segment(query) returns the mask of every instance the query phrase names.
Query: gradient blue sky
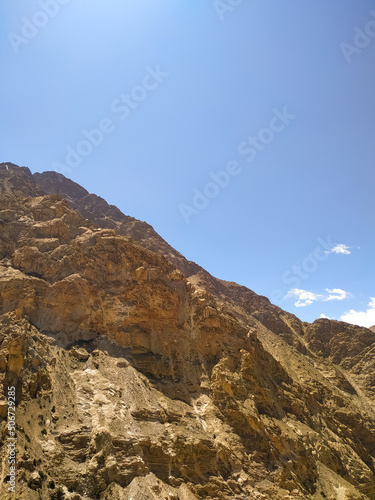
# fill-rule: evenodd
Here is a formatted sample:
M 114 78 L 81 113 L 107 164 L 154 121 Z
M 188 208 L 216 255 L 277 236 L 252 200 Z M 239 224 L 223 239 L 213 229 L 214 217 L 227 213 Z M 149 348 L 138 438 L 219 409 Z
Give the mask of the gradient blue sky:
M 365 325 L 375 324 L 374 236 L 375 78 L 375 1 L 366 0 L 296 1 L 258 0 L 74 0 L 2 0 L 0 8 L 2 118 L 1 122 L 1 160 L 27 166 L 34 172 L 65 167 L 66 175 L 134 217 L 149 222 L 172 246 L 219 278 L 241 283 L 309 322 L 323 315 Z M 107 130 L 99 144 L 80 151 L 90 151 L 78 165 L 66 164 L 67 148 L 77 149 L 87 132 L 100 126 Z M 214 188 L 210 174 L 225 170 L 228 166 L 237 169 L 227 186 Z M 193 206 L 195 190 L 209 192 L 212 197 Z M 282 121 L 275 117 L 284 111 L 295 117 Z M 248 141 L 257 141 L 251 153 Z M 161 76 L 144 78 L 150 72 Z M 271 123 L 278 131 L 270 133 Z

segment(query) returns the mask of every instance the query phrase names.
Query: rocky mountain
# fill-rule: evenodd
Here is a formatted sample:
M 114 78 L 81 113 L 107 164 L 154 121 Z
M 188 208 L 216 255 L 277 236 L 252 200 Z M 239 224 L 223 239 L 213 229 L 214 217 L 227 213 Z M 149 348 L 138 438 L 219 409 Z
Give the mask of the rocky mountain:
M 307 324 L 244 287 L 215 278 L 169 246 L 149 225 L 124 214 L 55 171 L 32 175 L 28 168 L 0 163 L 0 354 L 1 498 L 137 500 L 252 499 L 369 499 L 375 490 L 375 331 L 326 319 Z M 17 452 L 16 471 L 16 496 L 8 490 L 10 484 L 8 387 L 15 387 Z

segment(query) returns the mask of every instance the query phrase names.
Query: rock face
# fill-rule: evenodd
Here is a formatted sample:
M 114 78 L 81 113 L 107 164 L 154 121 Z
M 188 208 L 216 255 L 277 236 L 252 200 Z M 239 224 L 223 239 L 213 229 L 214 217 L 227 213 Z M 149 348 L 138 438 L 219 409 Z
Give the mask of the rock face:
M 9 163 L 0 165 L 0 360 L 1 481 L 0 498 L 15 498 L 8 490 L 7 386 L 16 387 L 17 457 L 17 494 L 19 499 L 188 499 L 349 499 L 370 498 L 375 479 L 375 333 L 368 329 L 320 318 L 312 324 L 304 323 L 242 286 L 218 280 L 171 248 L 150 226 L 125 215 L 116 208 L 61 175 L 51 172 L 31 175 L 29 170 Z

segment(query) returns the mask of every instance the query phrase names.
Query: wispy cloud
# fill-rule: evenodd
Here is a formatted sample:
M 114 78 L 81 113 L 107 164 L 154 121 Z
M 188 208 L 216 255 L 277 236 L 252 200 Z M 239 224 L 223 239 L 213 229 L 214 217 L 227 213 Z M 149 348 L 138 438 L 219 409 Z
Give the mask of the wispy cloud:
M 371 297 L 371 299 L 368 305 L 368 309 L 364 311 L 359 311 L 351 310 L 343 314 L 340 319 L 343 321 L 353 324 L 361 326 L 370 327 L 375 325 L 375 297 Z
M 350 247 L 344 244 L 338 244 L 330 250 L 330 253 L 341 254 L 349 255 L 351 254 Z
M 350 295 L 349 293 L 341 289 L 336 288 L 332 289 L 325 289 L 326 294 L 319 294 L 306 290 L 294 288 L 287 293 L 286 298 L 297 297 L 297 299 L 294 305 L 297 307 L 304 307 L 312 304 L 319 301 L 343 300 L 349 297 Z
M 341 243 L 340 243 L 325 251 L 324 253 L 327 254 L 337 254 L 350 255 L 351 253 L 351 247 L 345 244 Z
M 335 289 L 326 289 L 326 293 L 327 291 L 329 295 L 324 300 L 324 301 L 337 300 L 343 300 L 350 296 L 351 295 L 347 292 L 341 289 Z
M 301 289 L 300 289 L 295 288 L 290 290 L 289 291 L 286 297 L 288 298 L 293 297 L 297 297 L 298 299 L 295 303 L 296 308 L 297 307 L 304 307 L 312 304 L 323 296 L 317 294 Z

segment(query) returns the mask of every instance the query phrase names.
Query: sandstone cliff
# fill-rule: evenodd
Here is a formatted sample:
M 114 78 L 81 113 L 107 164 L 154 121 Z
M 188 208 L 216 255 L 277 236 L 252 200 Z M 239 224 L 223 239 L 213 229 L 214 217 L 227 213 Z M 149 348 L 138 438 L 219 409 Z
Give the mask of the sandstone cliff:
M 9 163 L 0 165 L 0 388 L 1 462 L 1 498 L 15 498 L 7 493 L 8 460 L 6 387 L 16 386 L 17 413 L 17 498 L 130 499 L 338 499 L 371 498 L 375 477 L 375 370 L 375 332 L 324 318 L 308 324 L 272 305 L 268 300 L 239 285 L 218 280 L 174 250 L 148 224 L 135 220 L 61 175 L 49 172 L 32 176 L 29 170 Z

